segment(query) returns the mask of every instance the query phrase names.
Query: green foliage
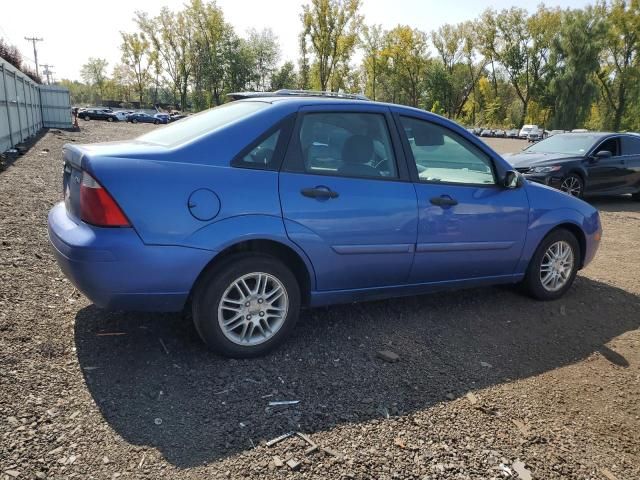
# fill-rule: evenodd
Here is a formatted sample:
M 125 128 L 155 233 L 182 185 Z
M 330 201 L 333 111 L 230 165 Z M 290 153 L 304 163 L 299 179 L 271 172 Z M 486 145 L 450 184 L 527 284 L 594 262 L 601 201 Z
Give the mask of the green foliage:
M 224 102 L 229 92 L 245 90 L 314 89 L 364 93 L 375 100 L 406 104 L 442 114 L 467 124 L 494 127 L 519 127 L 524 123 L 534 123 L 549 128 L 569 129 L 578 128 L 640 130 L 640 0 L 598 0 L 594 6 L 562 10 L 541 5 L 533 12 L 515 7 L 498 11 L 487 9 L 479 18 L 455 25 L 444 25 L 429 33 L 403 24 L 385 31 L 380 25 L 366 25 L 360 12 L 362 0 L 312 0 L 301 8 L 301 32 L 297 38 L 300 54 L 296 64 L 286 60 L 280 65 L 279 40 L 271 29 L 250 30 L 245 37 L 238 36 L 215 0 L 191 0 L 178 12 L 163 8 L 155 18 L 143 12 L 136 12 L 137 31 L 122 34 L 122 63 L 114 67 L 109 78 L 105 59 L 90 58 L 81 70 L 84 83 L 67 82 L 75 102 L 86 103 L 109 99 L 124 102 L 167 102 L 197 111 Z

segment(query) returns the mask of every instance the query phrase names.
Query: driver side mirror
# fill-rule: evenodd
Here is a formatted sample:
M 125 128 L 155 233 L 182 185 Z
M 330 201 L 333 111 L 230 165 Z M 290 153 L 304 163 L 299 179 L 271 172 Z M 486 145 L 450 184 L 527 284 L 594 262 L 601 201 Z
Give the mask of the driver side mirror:
M 513 170 L 508 170 L 505 174 L 503 178 L 503 187 L 509 189 L 514 189 L 518 188 L 522 186 L 522 178 L 517 172 Z
M 601 159 L 608 158 L 612 157 L 612 152 L 611 152 L 607 150 L 600 150 L 602 151 L 598 151 L 594 156 L 593 154 L 593 159 L 597 161 L 597 160 Z

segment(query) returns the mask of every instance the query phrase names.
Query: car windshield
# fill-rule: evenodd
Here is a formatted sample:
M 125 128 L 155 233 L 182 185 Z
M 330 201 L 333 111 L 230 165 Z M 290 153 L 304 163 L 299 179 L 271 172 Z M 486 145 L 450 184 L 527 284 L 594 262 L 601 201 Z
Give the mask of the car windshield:
M 552 136 L 533 145 L 525 150 L 528 153 L 553 153 L 579 155 L 586 154 L 596 141 L 602 137 L 594 135 L 560 134 Z
M 244 102 L 233 102 L 216 107 L 197 114 L 193 115 L 186 119 L 163 128 L 154 130 L 139 137 L 138 140 L 145 142 L 153 143 L 166 146 L 180 144 L 233 122 L 267 107 L 269 104 L 265 102 Z

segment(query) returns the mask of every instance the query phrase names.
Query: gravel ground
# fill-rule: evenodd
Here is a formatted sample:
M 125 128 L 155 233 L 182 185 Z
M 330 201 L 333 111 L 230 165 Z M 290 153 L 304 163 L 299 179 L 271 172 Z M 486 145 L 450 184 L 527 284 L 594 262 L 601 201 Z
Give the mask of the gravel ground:
M 530 300 L 510 288 L 488 288 L 305 311 L 294 334 L 282 349 L 262 359 L 242 361 L 221 359 L 205 350 L 188 320 L 179 315 L 138 314 L 102 311 L 92 306 L 61 274 L 49 249 L 46 230 L 46 212 L 62 197 L 60 147 L 66 142 L 93 142 L 132 137 L 154 126 L 98 123 L 81 123 L 82 132 L 50 132 L 38 139 L 27 154 L 16 159 L 0 176 L 0 478 L 155 478 L 474 479 L 503 478 L 568 479 L 640 479 L 640 255 L 640 205 L 627 198 L 597 200 L 606 233 L 597 259 L 578 277 L 573 289 L 560 301 L 541 303 Z M 304 432 L 320 449 L 306 454 L 307 444 L 301 437 L 290 437 L 270 447 L 264 442 L 289 431 Z M 499 151 L 516 151 L 523 142 L 493 139 L 489 142 Z M 394 351 L 400 359 L 391 363 L 376 357 L 378 350 Z M 296 405 L 269 407 L 268 401 L 299 400 Z

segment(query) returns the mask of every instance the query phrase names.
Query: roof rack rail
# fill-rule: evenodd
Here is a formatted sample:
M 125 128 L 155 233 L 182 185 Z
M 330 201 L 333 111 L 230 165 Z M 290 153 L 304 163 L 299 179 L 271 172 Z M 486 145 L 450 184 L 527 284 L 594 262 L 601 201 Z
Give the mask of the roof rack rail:
M 319 97 L 338 98 L 360 100 L 370 100 L 365 95 L 357 94 L 352 94 L 339 92 L 304 90 L 281 89 L 274 92 L 233 92 L 226 95 L 233 100 L 249 98 L 271 97 L 278 96 L 290 96 L 313 97 Z

